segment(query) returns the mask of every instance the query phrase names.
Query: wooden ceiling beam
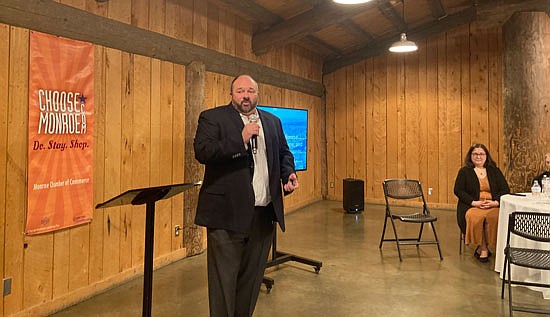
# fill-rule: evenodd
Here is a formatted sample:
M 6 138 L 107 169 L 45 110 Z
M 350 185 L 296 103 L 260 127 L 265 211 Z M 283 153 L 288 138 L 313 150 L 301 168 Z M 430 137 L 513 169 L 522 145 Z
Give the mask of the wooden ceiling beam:
M 363 44 L 361 47 L 366 45 L 374 40 L 373 36 L 369 33 L 364 30 L 352 21 L 350 20 L 346 20 L 342 22 L 341 21 L 340 25 L 344 30 L 355 37 L 359 42 Z
M 16 26 L 73 39 L 91 43 L 182 65 L 187 65 L 193 62 L 204 62 L 207 71 L 232 76 L 246 73 L 254 77 L 258 82 L 321 97 L 324 93 L 324 88 L 322 84 L 308 79 L 283 72 L 257 63 L 221 53 L 217 51 L 182 41 L 162 34 L 140 28 L 104 17 L 50 0 L 0 0 L 0 23 Z
M 440 20 L 428 23 L 414 29 L 410 29 L 407 33 L 408 37 L 412 40 L 420 40 L 436 34 L 448 31 L 458 26 L 474 21 L 476 17 L 476 7 L 471 7 L 469 8 L 448 16 Z M 338 69 L 355 63 L 368 58 L 384 54 L 386 54 L 390 45 L 397 40 L 397 35 L 388 37 L 378 40 L 359 50 L 353 53 L 341 56 L 338 58 L 325 62 L 323 68 L 323 73 L 326 74 L 333 72 Z
M 429 6 L 432 13 L 432 16 L 437 19 L 441 19 L 445 17 L 447 14 L 441 2 L 441 0 L 427 0 Z
M 384 0 L 379 3 L 378 8 L 383 15 L 401 32 L 403 32 L 407 31 L 407 26 L 404 20 L 404 17 L 400 16 L 395 9 L 388 0 Z
M 250 0 L 207 0 L 217 6 L 233 13 L 248 20 L 256 25 L 260 25 L 264 29 L 276 24 L 280 23 L 284 20 L 279 16 Z
M 338 56 L 343 54 L 343 52 L 339 49 L 331 45 L 312 35 L 308 35 L 305 39 L 307 39 L 310 44 L 312 44 L 318 48 L 320 48 L 324 50 L 324 51 L 328 51 L 332 54 Z
M 545 12 L 550 15 L 550 0 L 484 0 L 478 5 L 477 10 L 479 25 L 483 27 L 492 27 L 503 24 L 505 22 L 510 18 L 513 13 L 521 11 L 536 11 Z
M 338 5 L 329 1 L 322 3 L 310 10 L 271 27 L 270 29 L 255 34 L 252 39 L 252 46 L 253 52 L 257 55 L 263 54 L 274 48 L 283 46 L 297 41 L 322 29 L 350 18 L 363 11 L 377 6 L 380 0 L 376 0 L 363 4 L 348 6 Z

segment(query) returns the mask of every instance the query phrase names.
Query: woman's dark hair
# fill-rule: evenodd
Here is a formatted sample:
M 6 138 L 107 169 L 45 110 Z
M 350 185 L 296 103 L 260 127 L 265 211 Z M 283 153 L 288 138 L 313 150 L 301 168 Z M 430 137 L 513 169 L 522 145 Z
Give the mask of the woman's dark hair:
M 465 157 L 464 162 L 464 166 L 473 167 L 475 167 L 475 165 L 471 159 L 471 156 L 474 149 L 479 148 L 483 149 L 486 154 L 486 160 L 484 164 L 484 167 L 491 166 L 496 166 L 496 165 L 491 156 L 488 150 L 485 145 L 481 144 L 473 144 L 468 151 Z

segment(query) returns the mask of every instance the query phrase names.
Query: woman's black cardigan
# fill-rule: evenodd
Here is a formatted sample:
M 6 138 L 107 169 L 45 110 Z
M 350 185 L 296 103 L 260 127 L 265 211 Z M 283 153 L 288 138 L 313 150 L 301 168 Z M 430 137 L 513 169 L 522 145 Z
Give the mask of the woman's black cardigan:
M 459 171 L 455 181 L 454 192 L 458 198 L 457 211 L 457 221 L 460 228 L 463 233 L 466 231 L 466 224 L 465 215 L 468 209 L 472 207 L 471 205 L 472 201 L 480 200 L 480 186 L 478 178 L 473 167 L 464 166 Z M 486 169 L 491 192 L 492 200 L 500 201 L 501 196 L 509 193 L 510 191 L 507 181 L 501 171 L 496 166 L 487 166 Z

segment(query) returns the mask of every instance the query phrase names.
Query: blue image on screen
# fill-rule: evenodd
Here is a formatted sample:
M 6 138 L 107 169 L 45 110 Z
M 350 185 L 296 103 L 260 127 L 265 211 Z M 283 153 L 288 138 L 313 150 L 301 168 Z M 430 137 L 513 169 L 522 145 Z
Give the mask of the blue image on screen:
M 308 121 L 308 110 L 302 109 L 286 108 L 266 106 L 258 106 L 258 109 L 271 113 L 278 117 L 281 121 L 283 130 L 290 150 L 294 157 L 295 167 L 297 171 L 307 170 L 307 147 L 308 139 L 307 141 Z

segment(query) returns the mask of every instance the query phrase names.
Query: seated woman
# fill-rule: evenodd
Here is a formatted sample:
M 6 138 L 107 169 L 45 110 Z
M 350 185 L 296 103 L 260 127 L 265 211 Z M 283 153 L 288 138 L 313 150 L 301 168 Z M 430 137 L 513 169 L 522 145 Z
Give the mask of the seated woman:
M 454 192 L 458 198 L 457 213 L 457 218 L 458 224 L 461 230 L 465 235 L 465 243 L 477 245 L 474 255 L 482 262 L 487 262 L 490 255 L 489 247 L 493 248 L 496 246 L 500 200 L 501 195 L 509 193 L 509 186 L 503 174 L 496 166 L 487 149 L 483 144 L 474 144 L 469 150 L 464 160 L 464 165 L 459 171 L 455 181 Z
M 550 153 L 546 153 L 544 157 L 545 161 L 544 159 L 545 168 L 546 170 L 537 176 L 536 176 L 534 180 L 538 181 L 539 185 L 542 186 L 542 180 L 544 176 L 546 176 L 550 177 Z

